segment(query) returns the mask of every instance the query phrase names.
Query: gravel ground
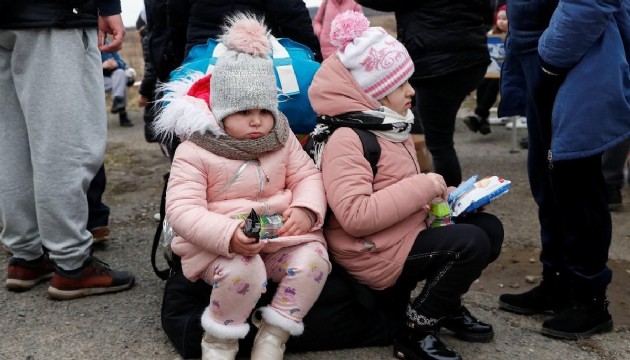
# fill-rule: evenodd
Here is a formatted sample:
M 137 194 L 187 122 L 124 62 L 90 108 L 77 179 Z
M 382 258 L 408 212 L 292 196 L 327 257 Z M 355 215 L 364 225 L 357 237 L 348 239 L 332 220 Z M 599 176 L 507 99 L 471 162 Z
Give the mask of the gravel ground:
M 104 199 L 113 208 L 110 223 L 113 235 L 107 243 L 95 249 L 96 255 L 115 267 L 133 271 L 137 278 L 137 286 L 130 291 L 113 295 L 97 296 L 71 301 L 53 301 L 46 296 L 46 283 L 24 293 L 13 293 L 0 288 L 0 302 L 5 310 L 0 318 L 0 359 L 180 359 L 160 327 L 159 311 L 164 283 L 153 274 L 150 264 L 150 248 L 156 223 L 152 216 L 158 211 L 163 174 L 168 170 L 168 161 L 163 157 L 156 144 L 147 144 L 143 137 L 140 111 L 129 113 L 136 124 L 134 128 L 120 128 L 115 118 L 110 116 L 109 144 L 106 164 L 109 184 Z M 513 181 L 511 192 L 487 208 L 504 220 L 506 237 L 503 255 L 487 269 L 464 299 L 473 314 L 495 325 L 496 338 L 488 344 L 465 344 L 447 334 L 442 339 L 461 353 L 465 359 L 630 359 L 629 281 L 630 273 L 630 224 L 628 210 L 613 214 L 614 236 L 610 255 L 614 278 L 609 293 L 616 328 L 612 333 L 578 341 L 558 341 L 541 336 L 538 332 L 543 316 L 523 317 L 496 310 L 497 296 L 503 292 L 520 292 L 535 285 L 525 282 L 525 276 L 539 276 L 538 251 L 538 225 L 535 206 L 529 192 L 525 169 L 526 151 L 510 153 L 510 132 L 495 126 L 489 136 L 473 135 L 458 121 L 456 143 L 465 177 L 473 174 L 502 176 Z M 392 359 L 392 347 L 383 347 L 285 355 L 286 360 L 329 359 Z M 630 192 L 626 186 L 624 193 L 626 209 L 630 209 Z M 468 115 L 470 106 L 468 102 L 459 115 Z M 9 254 L 0 254 L 3 265 L 9 261 Z M 6 278 L 6 267 L 1 266 L 0 278 Z

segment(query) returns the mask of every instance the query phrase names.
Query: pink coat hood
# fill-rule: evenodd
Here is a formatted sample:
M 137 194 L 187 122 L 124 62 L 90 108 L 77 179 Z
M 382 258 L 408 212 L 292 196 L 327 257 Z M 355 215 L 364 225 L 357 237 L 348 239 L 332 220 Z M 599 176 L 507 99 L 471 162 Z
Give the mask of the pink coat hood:
M 392 142 L 377 136 L 381 151 L 377 174 L 374 178 L 368 161 L 364 157 L 361 141 L 353 130 L 348 128 L 339 128 L 331 136 L 324 148 L 321 166 L 328 204 L 333 213 L 325 227 L 325 233 L 329 248 L 334 259 L 361 282 L 375 289 L 382 289 L 392 286 L 400 274 L 408 254 L 419 232 L 426 228 L 427 211 L 428 205 L 437 195 L 431 180 L 419 170 L 412 137 L 403 142 Z M 352 111 L 375 109 L 374 101 L 361 90 L 336 57 L 332 56 L 325 61 L 315 76 L 309 95 L 313 107 L 317 113 L 333 116 Z

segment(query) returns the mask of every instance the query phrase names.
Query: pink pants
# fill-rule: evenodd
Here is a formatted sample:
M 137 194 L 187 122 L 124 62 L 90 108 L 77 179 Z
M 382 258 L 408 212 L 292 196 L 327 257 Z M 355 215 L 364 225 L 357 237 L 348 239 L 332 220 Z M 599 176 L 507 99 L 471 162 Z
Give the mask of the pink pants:
M 320 294 L 331 268 L 326 249 L 321 243 L 311 242 L 284 248 L 275 253 L 267 253 L 249 257 L 238 255 L 233 258 L 219 257 L 209 267 L 204 276 L 204 280 L 213 286 L 210 301 L 210 316 L 215 322 L 225 325 L 239 325 L 245 323 L 254 308 L 262 293 L 266 291 L 267 279 L 280 284 L 269 306 L 283 316 L 300 324 Z

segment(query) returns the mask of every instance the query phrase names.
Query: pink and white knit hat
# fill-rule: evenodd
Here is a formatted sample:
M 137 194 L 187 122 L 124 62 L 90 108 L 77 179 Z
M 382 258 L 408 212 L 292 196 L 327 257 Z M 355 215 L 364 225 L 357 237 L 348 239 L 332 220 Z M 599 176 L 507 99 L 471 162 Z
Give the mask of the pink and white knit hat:
M 404 46 L 380 27 L 370 27 L 369 21 L 363 14 L 353 11 L 347 11 L 336 16 L 332 23 L 330 36 L 331 42 L 337 49 L 336 53 L 338 57 L 364 91 L 376 100 L 382 99 L 408 80 L 414 72 L 413 62 Z

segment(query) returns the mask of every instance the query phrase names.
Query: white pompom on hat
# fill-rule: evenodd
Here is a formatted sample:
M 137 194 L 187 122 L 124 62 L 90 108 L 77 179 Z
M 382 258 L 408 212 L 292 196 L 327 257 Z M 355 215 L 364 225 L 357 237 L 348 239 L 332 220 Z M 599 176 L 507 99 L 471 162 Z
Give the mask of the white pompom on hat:
M 336 16 L 332 23 L 330 36 L 332 44 L 337 48 L 336 54 L 341 61 L 364 91 L 376 100 L 382 99 L 407 81 L 414 72 L 414 65 L 405 47 L 382 28 L 378 27 L 370 27 L 369 20 L 361 13 L 349 10 Z

